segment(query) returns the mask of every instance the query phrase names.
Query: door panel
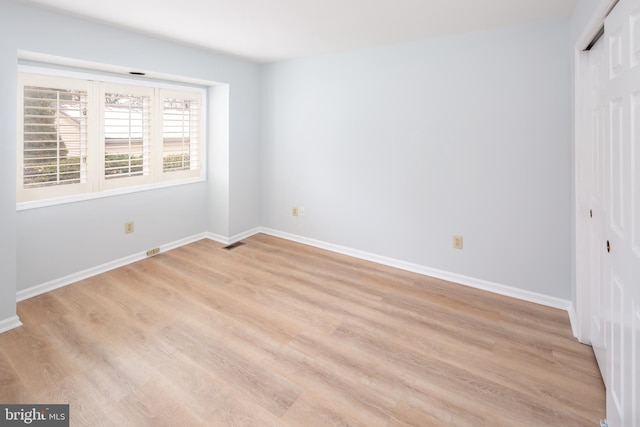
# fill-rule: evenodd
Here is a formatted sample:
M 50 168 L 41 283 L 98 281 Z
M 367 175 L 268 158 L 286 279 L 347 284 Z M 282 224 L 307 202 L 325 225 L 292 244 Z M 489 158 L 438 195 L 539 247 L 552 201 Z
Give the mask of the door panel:
M 631 62 L 631 66 L 637 66 L 640 62 L 640 10 L 636 9 L 630 13 L 630 31 L 631 49 L 632 55 Z
M 619 277 L 614 273 L 612 273 L 611 282 L 611 300 L 612 304 L 611 313 L 611 339 L 609 347 L 610 351 L 611 373 L 609 389 L 615 407 L 615 411 L 618 415 L 623 413 L 624 391 L 624 374 L 625 368 L 624 345 L 624 322 L 623 318 L 624 314 L 623 308 L 624 294 L 624 286 Z
M 640 91 L 632 94 L 631 101 L 631 169 L 632 177 L 631 204 L 632 210 L 631 217 L 632 239 L 632 248 L 636 256 L 640 258 L 640 165 Z M 640 34 L 640 27 L 637 32 Z M 640 49 L 640 42 L 638 46 Z
M 610 77 L 612 80 L 623 72 L 623 59 L 622 36 L 622 25 L 618 25 L 614 28 L 611 24 L 608 30 L 609 52 L 609 63 L 610 67 L 609 71 Z
M 640 303 L 636 302 L 633 306 L 632 335 L 632 355 L 631 372 L 632 370 L 631 383 L 636 385 L 632 387 L 631 400 L 632 406 L 631 410 L 632 416 L 632 420 L 631 425 L 636 426 L 640 426 L 640 386 L 638 386 L 640 383 Z
M 623 122 L 623 98 L 618 98 L 610 101 L 609 122 L 609 129 L 610 163 L 609 167 L 610 181 L 610 219 L 612 228 L 620 238 L 623 238 L 624 230 L 624 211 L 623 188 L 625 171 L 626 171 L 623 152 L 624 147 L 623 134 L 624 129 Z

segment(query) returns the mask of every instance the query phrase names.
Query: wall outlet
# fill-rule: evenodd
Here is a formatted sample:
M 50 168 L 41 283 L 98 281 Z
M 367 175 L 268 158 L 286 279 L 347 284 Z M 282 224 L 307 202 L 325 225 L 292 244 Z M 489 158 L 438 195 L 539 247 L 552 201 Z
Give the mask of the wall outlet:
M 296 217 L 299 216 L 299 211 L 298 207 L 292 207 L 292 212 L 291 210 L 292 216 Z
M 462 236 L 455 236 L 454 234 L 453 239 L 453 248 L 458 249 L 463 249 L 463 240 Z
M 132 221 L 125 223 L 124 230 L 125 234 L 129 234 L 134 232 L 134 222 Z
M 160 253 L 160 248 L 158 247 L 155 248 L 147 250 L 146 254 L 148 257 L 156 255 L 159 253 Z
M 305 215 L 305 208 L 303 207 L 299 207 L 299 216 L 304 217 Z

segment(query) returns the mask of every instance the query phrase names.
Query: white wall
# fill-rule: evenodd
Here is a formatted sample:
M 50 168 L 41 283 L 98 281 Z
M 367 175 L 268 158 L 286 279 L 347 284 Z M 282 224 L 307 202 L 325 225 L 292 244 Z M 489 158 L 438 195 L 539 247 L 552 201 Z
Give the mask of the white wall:
M 555 21 L 519 27 L 266 65 L 262 74 L 263 178 L 264 225 L 273 229 L 382 256 L 568 300 L 571 294 L 571 149 L 569 26 L 568 21 Z M 465 248 L 461 251 L 452 249 L 453 234 L 463 235 Z M 305 218 L 292 218 L 290 208 L 295 205 L 307 208 Z
M 4 13 L 0 9 L 0 83 L 2 87 L 3 100 L 0 106 L 0 245 L 0 331 L 4 322 L 16 315 L 15 307 L 16 283 L 17 270 L 16 265 L 16 223 L 17 217 L 15 207 L 16 194 L 14 185 L 16 173 L 15 161 L 16 157 L 16 112 L 15 103 L 17 90 L 15 49 L 12 45 L 11 40 L 2 30 L 6 26 Z
M 207 231 L 226 237 L 259 225 L 259 66 L 245 61 L 62 15 L 41 9 L 3 0 L 0 11 L 0 92 L 3 96 L 0 106 L 2 150 L 0 208 L 2 237 L 0 248 L 0 320 L 11 316 L 15 308 L 16 290 L 22 290 L 155 247 Z M 227 83 L 223 92 L 228 93 L 229 117 L 227 167 L 222 185 L 213 181 L 214 170 L 209 171 L 209 181 L 107 198 L 15 212 L 16 71 L 18 50 L 22 50 L 205 80 Z M 135 233 L 124 235 L 123 223 L 130 220 L 135 221 Z

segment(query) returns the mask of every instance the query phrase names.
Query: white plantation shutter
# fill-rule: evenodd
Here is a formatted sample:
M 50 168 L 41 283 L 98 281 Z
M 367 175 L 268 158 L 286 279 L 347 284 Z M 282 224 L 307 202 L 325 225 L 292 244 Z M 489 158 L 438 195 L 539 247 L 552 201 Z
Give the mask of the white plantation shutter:
M 153 88 L 103 83 L 100 91 L 102 127 L 101 150 L 103 160 L 101 178 L 101 188 L 108 189 L 146 184 L 152 182 L 151 169 L 152 131 L 152 121 L 154 92 Z
M 115 83 L 117 79 L 108 82 L 86 78 L 72 78 L 37 72 L 19 72 L 17 196 L 18 208 L 44 205 L 56 203 L 47 199 L 96 197 L 104 191 L 114 190 L 118 193 L 191 182 L 204 179 L 203 151 L 204 125 L 203 114 L 207 95 L 204 89 L 161 83 L 156 87 L 150 82 Z
M 104 172 L 102 177 L 105 181 L 103 185 L 107 188 L 144 184 L 151 181 L 151 154 L 152 102 L 154 92 L 152 88 L 108 84 L 104 84 L 101 92 L 102 106 L 102 146 L 104 162 Z
M 87 177 L 88 121 L 89 117 L 88 100 L 89 85 L 85 82 L 62 78 L 55 78 L 34 75 L 20 77 L 20 86 L 19 133 L 18 200 L 34 200 L 44 197 L 53 197 L 86 191 Z
M 202 101 L 198 93 L 166 90 L 160 90 L 163 108 L 162 113 L 162 150 L 163 164 L 162 169 L 164 174 L 174 174 L 181 171 L 183 175 L 196 175 L 200 173 L 201 141 Z

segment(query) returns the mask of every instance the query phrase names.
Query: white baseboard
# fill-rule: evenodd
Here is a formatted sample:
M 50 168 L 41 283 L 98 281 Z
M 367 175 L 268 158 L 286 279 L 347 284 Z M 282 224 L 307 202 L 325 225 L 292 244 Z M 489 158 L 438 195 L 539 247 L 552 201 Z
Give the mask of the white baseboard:
M 261 227 L 257 227 L 235 235 L 230 237 L 227 237 L 213 233 L 209 232 L 205 233 L 205 237 L 215 241 L 226 245 L 234 243 L 244 239 L 261 232 Z
M 522 300 L 568 311 L 575 336 L 575 312 L 570 301 L 504 285 L 488 281 L 428 267 L 341 246 L 264 227 L 257 227 L 230 237 L 226 237 L 212 233 L 206 232 L 160 246 L 162 252 L 172 249 L 206 238 L 225 244 L 231 244 L 256 234 L 262 233 L 319 248 L 365 260 L 436 278 Z M 21 301 L 70 284 L 146 258 L 146 251 L 126 257 L 55 280 L 17 292 L 17 301 Z M 3 325 L 0 321 L 0 330 Z
M 230 238 L 217 234 L 209 232 L 207 232 L 206 234 L 205 232 L 205 237 L 209 239 L 226 245 L 230 244 Z
M 16 315 L 0 321 L 0 333 L 2 333 L 18 327 L 22 326 L 22 322 L 20 320 L 17 315 Z
M 17 302 L 21 301 L 68 285 L 97 275 L 147 258 L 146 251 L 144 251 L 91 268 L 75 273 L 38 285 L 17 292 Z M 208 237 L 207 233 L 201 233 L 196 235 L 166 244 L 160 246 L 160 253 L 164 252 Z
M 577 315 L 574 304 L 571 302 L 569 302 L 569 307 L 567 310 L 569 316 L 569 320 L 571 325 L 573 336 L 579 339 L 580 339 L 578 328 L 578 320 Z
M 341 246 L 280 231 L 261 227 L 260 232 L 285 239 L 365 260 L 440 279 L 471 287 L 522 300 L 568 311 L 572 305 L 570 301 L 504 285 L 488 281 L 428 267 L 399 260 Z
M 252 236 L 261 232 L 262 232 L 262 227 L 256 227 L 254 228 L 241 233 L 239 233 L 233 236 L 228 240 L 230 240 L 229 244 L 234 243 Z

